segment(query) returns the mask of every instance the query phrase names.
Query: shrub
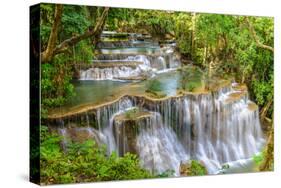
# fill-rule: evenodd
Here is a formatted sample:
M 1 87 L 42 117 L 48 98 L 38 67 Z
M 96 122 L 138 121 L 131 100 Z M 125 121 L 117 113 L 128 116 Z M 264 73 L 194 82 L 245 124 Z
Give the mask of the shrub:
M 181 164 L 180 167 L 180 171 L 181 175 L 190 176 L 195 176 L 206 175 L 207 173 L 207 169 L 199 162 L 195 160 L 190 160 L 192 161 L 187 161 L 189 162 L 185 164 Z
M 135 119 L 137 114 L 139 113 L 139 109 L 137 108 L 132 108 L 134 109 L 127 110 L 125 113 L 125 117 L 128 119 Z
M 188 91 L 192 92 L 195 88 L 200 87 L 202 84 L 203 73 L 202 72 L 199 68 L 195 67 L 187 66 L 177 70 L 180 72 L 181 76 L 181 85 L 182 89 Z
M 148 92 L 158 92 L 162 91 L 162 85 L 160 81 L 156 79 L 151 79 L 153 80 L 149 80 L 146 86 L 147 89 L 145 90 Z
M 200 163 L 198 161 L 192 160 L 191 163 L 191 174 L 189 174 L 193 176 L 200 175 L 206 175 L 207 173 L 207 171 L 205 167 Z
M 136 155 L 128 153 L 123 157 L 119 157 L 114 153 L 107 157 L 105 147 L 97 148 L 93 140 L 89 140 L 83 143 L 70 142 L 67 146 L 67 151 L 65 154 L 60 147 L 61 138 L 58 135 L 47 133 L 45 128 L 43 128 L 41 136 L 40 157 L 40 164 L 41 184 L 67 183 L 100 181 L 119 180 L 133 179 L 150 178 L 154 177 L 147 171 L 141 168 L 139 164 L 139 161 Z

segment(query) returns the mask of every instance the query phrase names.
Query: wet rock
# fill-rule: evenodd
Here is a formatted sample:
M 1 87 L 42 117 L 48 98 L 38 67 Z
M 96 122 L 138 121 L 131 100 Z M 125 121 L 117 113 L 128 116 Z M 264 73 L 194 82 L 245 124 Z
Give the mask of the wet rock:
M 119 146 L 118 151 L 120 156 L 122 156 L 126 153 L 128 152 L 137 154 L 136 145 L 136 139 L 142 125 L 150 118 L 151 114 L 150 112 L 142 111 L 140 111 L 136 108 L 129 110 L 119 115 L 115 116 L 113 125 L 114 135 L 117 145 Z
M 66 147 L 69 142 L 74 142 L 83 143 L 88 140 L 92 140 L 99 146 L 103 144 L 104 144 L 104 137 L 100 132 L 93 128 L 89 127 L 79 127 L 75 126 L 75 127 L 70 126 L 67 128 L 61 128 L 57 129 L 57 132 L 63 137 L 62 144 L 64 148 Z

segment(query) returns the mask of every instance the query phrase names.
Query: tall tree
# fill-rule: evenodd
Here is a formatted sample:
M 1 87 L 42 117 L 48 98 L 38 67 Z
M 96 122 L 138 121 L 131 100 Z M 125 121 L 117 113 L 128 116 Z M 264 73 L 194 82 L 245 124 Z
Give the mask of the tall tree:
M 55 10 L 54 17 L 54 21 L 49 38 L 47 47 L 45 51 L 41 53 L 41 61 L 44 62 L 50 61 L 54 55 L 54 48 L 55 50 L 58 35 L 59 27 L 60 26 L 63 9 L 63 5 L 59 4 L 57 4 Z
M 92 27 L 94 29 L 89 29 L 82 34 L 81 35 L 77 35 L 63 41 L 59 44 L 57 46 L 57 39 L 63 11 L 63 5 L 58 4 L 55 8 L 54 20 L 49 38 L 47 47 L 45 51 L 41 52 L 41 62 L 44 63 L 51 61 L 55 55 L 65 52 L 69 47 L 73 46 L 82 40 L 92 37 L 95 44 L 98 40 L 97 39 L 100 35 L 102 31 L 109 11 L 108 7 L 104 8 L 104 9 L 101 15 Z

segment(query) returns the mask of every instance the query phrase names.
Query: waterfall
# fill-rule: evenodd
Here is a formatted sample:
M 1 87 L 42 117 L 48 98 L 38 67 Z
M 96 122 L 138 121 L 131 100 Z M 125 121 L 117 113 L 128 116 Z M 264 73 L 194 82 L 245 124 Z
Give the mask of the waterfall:
M 160 174 L 168 170 L 173 170 L 175 173 L 175 175 L 179 175 L 179 169 L 181 161 L 187 161 L 189 157 L 185 151 L 182 145 L 177 138 L 177 137 L 173 130 L 163 124 L 161 114 L 154 112 L 152 117 L 148 119 L 145 126 L 141 126 L 141 130 L 137 138 L 137 148 L 139 155 L 142 167 L 146 168 L 155 174 Z
M 149 59 L 146 56 L 142 55 L 139 55 L 135 56 L 129 56 L 125 59 L 121 61 L 126 62 L 139 62 L 143 63 L 138 65 L 134 68 L 126 66 L 117 67 L 99 68 L 92 68 L 85 70 L 80 70 L 80 80 L 105 80 L 122 79 L 130 77 L 136 77 L 140 76 L 144 73 L 146 73 L 152 70 Z M 117 61 L 115 60 L 110 60 L 109 62 L 113 63 Z
M 62 140 L 61 144 L 63 151 L 67 152 L 67 148 L 70 140 L 79 141 L 77 142 L 82 142 L 85 140 L 90 139 L 94 141 L 98 146 L 100 146 L 104 144 L 107 144 L 105 135 L 101 132 L 91 127 L 66 127 L 64 128 L 60 128 L 58 129 L 58 133 L 62 136 L 63 140 Z
M 115 116 L 133 107 L 133 101 L 126 97 L 124 97 L 119 101 L 111 105 L 100 108 L 97 111 L 97 120 L 99 129 L 106 137 L 106 142 L 108 154 L 112 153 L 113 151 L 117 151 L 116 141 L 115 140 L 113 130 L 113 121 Z M 105 125 L 103 128 L 102 125 Z
M 164 100 L 152 101 L 146 100 L 141 102 L 137 97 L 131 97 L 125 96 L 115 102 L 101 106 L 96 109 L 94 113 L 87 113 L 78 118 L 70 117 L 68 121 L 64 120 L 57 121 L 64 126 L 59 129 L 59 133 L 64 137 L 63 144 L 64 149 L 67 142 L 67 138 L 74 130 L 76 136 L 80 134 L 85 137 L 94 139 L 98 144 L 106 144 L 109 154 L 115 151 L 119 156 L 123 156 L 127 152 L 135 153 L 139 156 L 141 165 L 155 174 L 159 174 L 169 170 L 174 170 L 176 176 L 180 175 L 179 172 L 179 167 L 181 163 L 191 159 L 198 160 L 205 165 L 209 174 L 214 174 L 222 172 L 230 172 L 248 169 L 252 168 L 253 165 L 250 159 L 254 155 L 260 152 L 265 142 L 261 128 L 259 117 L 258 109 L 248 98 L 247 92 L 234 90 L 230 85 L 215 92 L 199 94 L 189 94 L 177 97 L 172 97 Z M 147 116 L 139 120 L 134 119 L 134 125 L 127 125 L 123 122 L 119 122 L 115 120 L 116 117 L 137 106 Z M 78 124 L 78 120 L 87 127 L 71 129 L 74 123 Z M 222 169 L 229 165 L 231 169 Z M 92 122 L 93 120 L 97 123 L 94 126 Z
M 67 132 L 65 128 L 60 128 L 59 127 L 58 132 L 62 137 L 63 138 L 61 144 L 60 144 L 64 152 L 68 151 L 67 150 L 67 143 L 68 145 L 67 136 Z
M 124 66 L 119 67 L 101 68 L 92 68 L 85 70 L 80 70 L 80 80 L 108 80 L 117 79 L 120 77 L 124 78 L 125 77 L 133 76 L 137 76 L 137 72 L 133 68 Z
M 175 69 L 180 66 L 180 60 L 175 56 L 174 51 L 172 46 L 168 46 L 158 52 L 158 53 L 154 52 L 151 54 L 138 54 L 138 51 L 135 55 L 129 54 L 116 53 L 110 54 L 100 54 L 97 56 L 99 60 L 107 62 L 102 64 L 107 65 L 108 63 L 108 67 L 98 68 L 100 67 L 91 68 L 84 70 L 79 70 L 80 76 L 80 80 L 122 80 L 127 79 L 134 78 L 140 79 L 141 77 L 145 78 L 147 77 L 151 77 L 158 73 L 166 72 Z M 138 64 L 135 68 L 127 66 L 114 66 L 114 64 L 117 60 L 128 63 L 133 62 L 141 62 L 141 64 Z M 122 50 L 126 51 L 126 47 Z
M 231 103 L 227 102 L 227 96 L 238 91 L 233 91 L 229 88 L 224 88 L 216 94 L 206 94 L 194 96 L 188 96 L 167 100 L 151 105 L 145 106 L 150 110 L 160 112 L 163 118 L 163 125 L 173 129 L 185 151 L 193 159 L 202 161 L 207 168 L 209 174 L 217 173 L 222 166 L 222 164 L 243 159 L 248 159 L 260 151 L 264 143 L 264 140 L 259 119 L 258 109 L 252 109 L 248 107 L 253 103 L 245 96 L 240 98 Z M 178 160 L 178 164 L 182 159 L 184 162 L 184 158 Z
M 115 101 L 91 107 L 74 114 L 69 114 L 62 118 L 58 118 L 49 124 L 56 124 L 56 130 L 63 138 L 61 145 L 67 153 L 67 145 L 70 140 L 81 142 L 91 138 L 99 145 L 106 145 L 108 155 L 115 151 L 120 158 L 128 152 L 138 155 L 141 166 L 155 174 L 160 174 L 173 169 L 175 177 L 180 175 L 180 164 L 193 160 L 197 160 L 206 167 L 208 174 L 235 172 L 243 172 L 254 168 L 252 156 L 260 152 L 265 142 L 259 119 L 258 107 L 249 99 L 247 90 L 240 89 L 236 83 L 204 93 L 188 93 L 176 95 L 178 90 L 175 76 L 175 82 L 164 83 L 174 92 L 163 99 L 152 99 L 146 96 L 124 96 Z M 101 41 L 98 45 L 98 53 L 92 63 L 86 66 L 81 66 L 80 75 L 80 80 L 139 80 L 148 79 L 159 74 L 176 69 L 182 65 L 175 50 L 175 43 L 158 45 L 158 42 L 146 41 L 137 41 L 138 37 L 147 38 L 143 36 L 138 36 L 134 34 L 122 33 L 126 37 L 130 36 L 131 40 L 125 41 Z M 134 107 L 140 111 L 131 119 L 126 117 Z M 106 38 L 115 35 L 118 39 L 120 35 L 113 32 L 105 32 L 101 35 Z

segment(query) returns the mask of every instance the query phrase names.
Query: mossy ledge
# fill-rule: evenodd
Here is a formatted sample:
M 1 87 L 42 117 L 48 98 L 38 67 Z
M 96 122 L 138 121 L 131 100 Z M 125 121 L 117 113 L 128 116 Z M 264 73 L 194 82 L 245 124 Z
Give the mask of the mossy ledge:
M 137 102 L 135 103 L 139 106 L 145 106 L 151 104 L 168 100 L 177 99 L 183 97 L 193 98 L 195 99 L 203 95 L 211 95 L 216 96 L 220 90 L 223 90 L 229 88 L 236 89 L 232 87 L 230 82 L 226 83 L 225 81 L 225 83 L 220 86 L 222 87 L 216 87 L 209 91 L 197 92 L 181 92 L 181 93 L 174 96 L 166 96 L 162 98 L 156 98 L 149 96 L 144 93 L 139 95 L 133 94 L 129 95 L 125 94 L 112 99 L 112 100 L 99 104 L 90 104 L 82 106 L 79 106 L 69 111 L 65 112 L 62 111 L 54 113 L 50 113 L 46 119 L 51 121 L 57 119 L 68 119 L 72 117 L 70 116 L 76 116 L 80 114 L 82 114 L 81 115 L 86 113 L 91 114 L 96 114 L 96 111 L 100 108 L 101 108 L 112 105 L 118 102 L 122 99 L 126 97 L 132 100 Z

